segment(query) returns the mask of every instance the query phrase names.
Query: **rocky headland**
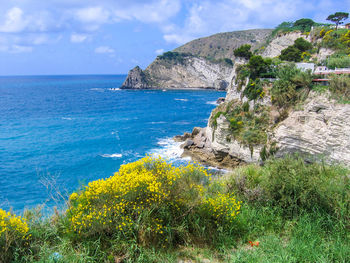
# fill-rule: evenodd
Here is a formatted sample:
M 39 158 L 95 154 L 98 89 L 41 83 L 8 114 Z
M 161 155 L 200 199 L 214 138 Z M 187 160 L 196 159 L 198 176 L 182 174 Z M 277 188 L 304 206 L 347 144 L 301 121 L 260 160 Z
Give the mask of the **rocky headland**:
M 277 157 L 295 153 L 303 154 L 307 160 L 322 159 L 328 162 L 335 162 L 347 165 L 350 163 L 350 105 L 338 102 L 329 91 L 318 92 L 311 89 L 311 75 L 307 76 L 299 70 L 294 77 L 304 79 L 299 81 L 289 80 L 295 94 L 285 97 L 285 105 L 276 103 L 277 99 L 272 93 L 275 85 L 272 80 L 251 76 L 255 69 L 250 66 L 248 59 L 234 56 L 233 51 L 244 44 L 250 44 L 255 55 L 266 61 L 279 57 L 287 48 L 291 48 L 298 39 L 310 44 L 314 51 L 304 52 L 303 56 L 310 56 L 309 60 L 322 62 L 336 51 L 322 44 L 322 33 L 316 32 L 305 33 L 298 31 L 281 33 L 271 36 L 272 30 L 252 30 L 218 34 L 205 38 L 195 40 L 160 56 L 144 70 L 138 67 L 131 70 L 122 87 L 126 89 L 183 89 L 192 88 L 226 90 L 226 97 L 217 99 L 218 106 L 212 112 L 205 128 L 195 127 L 191 133 L 187 133 L 175 137 L 175 141 L 182 141 L 183 155 L 207 165 L 229 169 L 245 163 L 260 163 L 273 154 Z M 275 74 L 285 63 L 269 65 Z M 252 94 L 252 88 L 259 90 L 259 94 Z M 303 100 L 299 97 L 298 93 L 303 94 Z M 251 75 L 241 74 L 248 71 Z
M 255 48 L 261 47 L 266 41 L 272 30 L 268 29 L 258 29 L 256 30 L 251 30 L 223 33 L 221 33 L 211 36 L 194 40 L 172 51 L 159 56 L 144 70 L 137 66 L 131 70 L 121 88 L 126 89 L 206 89 L 226 90 L 230 82 L 234 58 L 233 51 L 242 44 L 250 44 Z

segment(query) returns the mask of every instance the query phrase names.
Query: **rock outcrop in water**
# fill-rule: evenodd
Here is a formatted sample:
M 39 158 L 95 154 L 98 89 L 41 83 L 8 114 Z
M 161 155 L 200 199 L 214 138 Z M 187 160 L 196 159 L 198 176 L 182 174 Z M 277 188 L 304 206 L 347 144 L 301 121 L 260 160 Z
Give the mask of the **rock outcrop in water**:
M 149 85 L 148 86 L 147 80 L 145 74 L 139 66 L 136 66 L 136 67 L 129 71 L 128 75 L 121 88 L 126 89 L 147 89 Z

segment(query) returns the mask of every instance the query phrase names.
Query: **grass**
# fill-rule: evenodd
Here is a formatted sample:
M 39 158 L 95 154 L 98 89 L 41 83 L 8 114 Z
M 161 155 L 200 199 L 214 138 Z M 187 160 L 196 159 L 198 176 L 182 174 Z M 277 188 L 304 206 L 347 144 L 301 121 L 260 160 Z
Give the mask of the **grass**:
M 55 213 L 50 217 L 42 217 L 39 209 L 25 212 L 23 216 L 27 221 L 31 236 L 27 243 L 14 248 L 11 261 L 2 262 L 144 262 L 216 262 L 349 262 L 350 258 L 349 204 L 350 194 L 349 171 L 345 168 L 315 163 L 305 163 L 301 157 L 292 156 L 281 159 L 268 159 L 263 166 L 250 165 L 238 168 L 229 174 L 203 181 L 203 201 L 213 198 L 219 194 L 234 193 L 243 203 L 239 213 L 232 220 L 215 223 L 218 219 L 207 214 L 196 217 L 196 213 L 204 213 L 199 210 L 191 215 L 187 209 L 187 215 L 176 224 L 169 211 L 165 214 L 170 220 L 167 224 L 163 223 L 170 235 L 179 234 L 171 243 L 167 242 L 168 236 L 154 236 L 160 238 L 161 243 L 140 240 L 140 232 L 133 232 L 135 236 L 125 236 L 125 232 L 115 231 L 94 232 L 91 228 L 82 235 L 71 230 L 68 212 Z M 190 185 L 201 182 L 203 171 L 192 167 L 185 177 L 181 177 L 179 184 L 184 193 L 179 193 L 184 198 L 188 192 L 186 181 Z M 166 169 L 169 173 L 172 168 L 158 161 L 157 165 L 151 168 L 152 174 L 161 173 L 159 169 Z M 199 198 L 195 203 L 191 193 L 185 203 L 197 205 L 192 207 L 193 212 L 201 203 Z M 74 197 L 81 201 L 85 191 L 92 191 L 87 188 Z M 129 167 L 132 173 L 141 168 L 138 163 Z M 228 210 L 220 206 L 214 206 L 225 214 Z M 259 245 L 251 246 L 249 242 L 259 242 Z M 135 224 L 141 221 L 134 217 Z M 181 215 L 186 211 L 182 210 L 177 214 Z M 147 193 L 146 187 L 140 192 Z M 100 206 L 103 195 L 98 200 Z M 156 206 L 165 206 L 167 202 Z M 293 207 L 296 201 L 299 207 Z M 152 215 L 146 205 L 145 209 Z M 93 225 L 92 228 L 102 226 Z M 195 195 L 201 195 L 198 191 Z

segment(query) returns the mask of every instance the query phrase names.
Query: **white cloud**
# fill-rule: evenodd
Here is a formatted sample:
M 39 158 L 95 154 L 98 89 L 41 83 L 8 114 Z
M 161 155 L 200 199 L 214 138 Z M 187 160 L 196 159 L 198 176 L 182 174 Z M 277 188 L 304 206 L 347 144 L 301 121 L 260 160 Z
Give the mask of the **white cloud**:
M 220 1 L 208 0 L 204 1 L 194 0 L 190 6 L 183 26 L 163 26 L 164 38 L 169 43 L 183 44 L 196 38 L 206 36 L 220 32 L 258 28 L 272 28 L 284 21 L 292 21 L 304 16 L 309 17 L 308 13 L 316 13 L 315 8 L 319 3 L 314 0 L 309 1 L 293 0 L 224 0 Z M 330 2 L 330 0 L 322 0 L 326 2 Z
M 155 49 L 155 54 L 159 55 L 163 54 L 165 50 L 163 49 L 157 49 L 156 51 Z
M 112 48 L 108 46 L 99 46 L 101 47 L 97 47 L 95 50 L 95 53 L 102 54 L 114 54 L 115 52 L 116 51 Z
M 1 49 L 14 50 L 13 46 L 26 47 L 45 44 L 56 43 L 57 35 L 69 35 L 71 43 L 81 43 L 92 39 L 93 33 L 100 29 L 106 24 L 111 25 L 123 22 L 139 22 L 135 25 L 145 28 L 139 24 L 143 23 L 152 24 L 161 31 L 166 42 L 180 44 L 185 43 L 195 38 L 209 35 L 220 32 L 254 28 L 273 27 L 283 21 L 292 21 L 302 17 L 310 17 L 322 21 L 328 14 L 339 10 L 339 5 L 345 10 L 350 9 L 350 0 L 311 0 L 307 1 L 297 0 L 183 0 L 99 0 L 51 0 L 47 1 L 29 0 L 13 0 L 7 1 L 3 0 L 0 6 L 0 33 L 6 40 L 6 45 L 1 44 Z
M 77 10 L 76 14 L 78 19 L 82 22 L 93 23 L 103 23 L 107 21 L 108 21 L 109 16 L 109 12 L 106 10 L 99 6 L 95 7 L 90 7 L 84 8 Z
M 25 27 L 26 27 L 27 23 L 23 18 L 23 10 L 17 7 L 14 7 L 7 11 L 7 12 L 5 16 L 5 20 L 3 24 L 1 25 L 0 26 L 0 32 L 9 33 L 14 33 L 22 31 Z
M 81 43 L 87 40 L 88 39 L 88 35 L 83 34 L 79 34 L 73 33 L 72 35 L 71 33 L 70 41 L 73 43 Z

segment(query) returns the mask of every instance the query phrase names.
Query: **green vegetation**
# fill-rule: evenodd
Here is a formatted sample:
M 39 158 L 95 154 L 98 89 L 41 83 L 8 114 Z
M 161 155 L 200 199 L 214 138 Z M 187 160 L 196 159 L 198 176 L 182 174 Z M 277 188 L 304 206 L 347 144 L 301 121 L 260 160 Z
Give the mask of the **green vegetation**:
M 299 216 L 305 212 L 319 211 L 324 212 L 336 218 L 345 222 L 350 218 L 350 180 L 345 169 L 335 166 L 331 167 L 324 164 L 314 163 L 306 163 L 304 159 L 299 156 L 294 157 L 288 156 L 283 159 L 268 160 L 263 168 L 255 166 L 250 169 L 245 169 L 232 178 L 231 184 L 235 193 L 244 201 L 257 204 L 268 203 L 272 206 L 280 208 L 283 212 L 284 216 L 291 218 Z
M 350 56 L 343 50 L 341 50 L 336 52 L 327 58 L 326 62 L 326 66 L 331 69 L 340 68 L 350 68 Z
M 248 60 L 253 55 L 251 51 L 250 52 L 251 46 L 252 45 L 246 44 L 243 45 L 238 48 L 234 50 L 234 54 L 236 57 L 240 57 L 244 58 Z
M 344 20 L 348 19 L 349 15 L 349 13 L 343 12 L 336 12 L 336 13 L 329 15 L 326 20 L 330 21 L 336 24 L 336 30 L 338 27 L 338 25 L 343 24 L 343 20 Z
M 335 98 L 341 103 L 350 103 L 350 76 L 348 75 L 332 75 L 330 79 L 330 82 L 329 89 L 332 93 L 334 97 Z
M 310 28 L 316 24 L 312 19 L 304 18 L 303 18 L 294 22 L 293 27 L 296 28 L 300 29 L 303 32 L 308 32 L 312 29 Z
M 157 58 L 160 60 L 172 61 L 173 62 L 176 64 L 180 64 L 180 65 L 184 64 L 185 60 L 189 57 L 193 57 L 193 55 L 189 53 L 184 53 L 168 51 L 168 52 L 163 53 L 163 54 L 158 56 Z
M 180 260 L 191 260 L 195 262 L 286 262 L 348 262 L 350 258 L 350 237 L 349 233 L 350 221 L 350 185 L 349 170 L 336 166 L 329 166 L 322 163 L 308 163 L 298 156 L 288 156 L 283 159 L 270 159 L 262 166 L 250 165 L 237 168 L 231 173 L 218 177 L 209 176 L 200 166 L 192 165 L 176 168 L 159 159 L 147 158 L 122 167 L 118 173 L 110 178 L 93 182 L 79 192 L 71 194 L 68 211 L 61 213 L 57 211 L 50 217 L 43 217 L 38 209 L 25 212 L 20 222 L 26 221 L 25 239 L 21 233 L 18 237 L 21 241 L 12 246 L 5 260 L 3 256 L 3 243 L 0 247 L 1 262 L 85 262 L 176 262 Z M 84 218 L 94 211 L 101 213 L 90 219 L 91 225 L 80 233 L 78 229 L 84 226 L 71 219 L 75 216 Z M 121 204 L 125 210 L 112 211 L 105 213 L 112 204 Z M 145 200 L 157 196 L 162 200 L 151 203 Z M 123 224 L 128 216 L 133 224 Z M 244 202 L 240 206 L 235 196 Z M 125 187 L 118 186 L 117 181 L 123 183 Z
M 304 51 L 305 52 L 312 49 L 312 44 L 304 39 L 303 38 L 299 38 L 295 40 L 294 44 L 281 51 L 280 59 L 282 60 L 289 61 L 298 62 L 302 61 L 302 56 Z
M 283 22 L 275 28 L 273 32 L 272 33 L 272 38 L 279 34 L 280 34 L 297 31 L 304 33 L 310 32 L 311 28 L 311 27 L 316 26 L 325 25 L 323 24 L 317 23 L 310 19 L 306 18 L 302 18 L 294 22 Z
M 308 93 L 312 87 L 312 77 L 311 72 L 308 71 L 304 72 L 296 68 L 294 64 L 284 64 L 278 68 L 277 75 L 278 79 L 274 82 L 270 92 L 273 104 L 274 104 L 280 108 L 287 108 L 295 104 L 299 101 L 305 99 Z
M 323 47 L 329 48 L 346 54 L 350 54 L 350 30 L 346 29 L 340 29 L 336 30 L 332 29 L 327 29 L 325 28 L 320 31 L 319 36 L 322 40 L 321 45 Z
M 275 77 L 275 73 L 276 65 L 274 64 L 272 59 L 268 58 L 265 59 L 260 56 L 256 55 L 252 55 L 249 60 L 248 64 L 240 65 L 236 70 L 236 78 L 235 82 L 237 85 L 237 90 L 241 91 L 242 87 L 246 86 L 243 95 L 247 97 L 250 100 L 256 100 L 265 96 L 265 92 L 264 92 L 262 87 L 263 81 L 259 78 L 266 78 Z M 247 78 L 249 81 L 247 84 Z
M 227 119 L 229 123 L 229 127 L 231 134 L 232 138 L 238 141 L 244 145 L 250 148 L 252 155 L 255 146 L 259 145 L 263 145 L 267 143 L 267 136 L 266 132 L 270 124 L 270 120 L 269 116 L 268 107 L 256 104 L 251 111 L 248 102 L 242 103 L 237 101 L 237 102 L 224 103 L 219 106 L 214 113 L 212 119 L 210 120 L 213 127 L 216 127 L 217 123 L 217 119 L 222 115 Z

